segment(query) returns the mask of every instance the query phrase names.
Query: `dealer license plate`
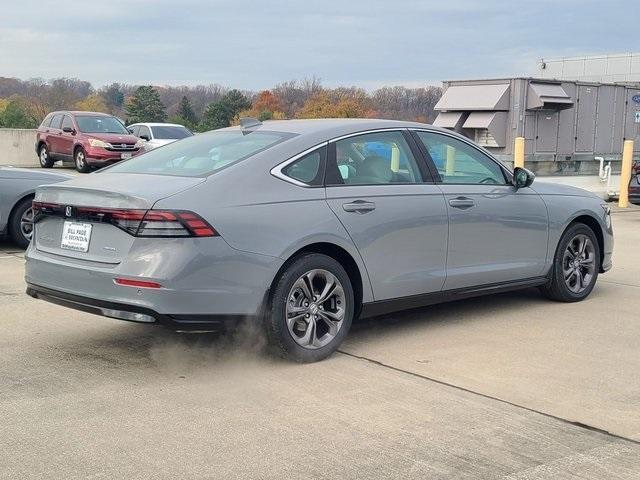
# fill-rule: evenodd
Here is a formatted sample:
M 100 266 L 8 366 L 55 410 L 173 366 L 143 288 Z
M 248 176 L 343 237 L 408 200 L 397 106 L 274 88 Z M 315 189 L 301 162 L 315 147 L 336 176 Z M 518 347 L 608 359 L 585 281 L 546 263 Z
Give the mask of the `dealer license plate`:
M 121 155 L 121 159 L 130 159 L 132 157 L 132 153 L 122 153 Z
M 61 248 L 64 249 L 80 252 L 88 252 L 92 226 L 91 224 L 65 221 L 63 227 L 61 244 Z

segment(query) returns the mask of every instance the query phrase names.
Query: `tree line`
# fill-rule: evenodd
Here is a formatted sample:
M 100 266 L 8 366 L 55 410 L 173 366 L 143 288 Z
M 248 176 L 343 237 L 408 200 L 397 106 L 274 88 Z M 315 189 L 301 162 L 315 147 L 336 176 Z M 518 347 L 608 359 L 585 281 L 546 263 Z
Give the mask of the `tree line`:
M 0 128 L 36 128 L 48 112 L 56 110 L 75 110 L 104 112 L 115 115 L 128 124 L 140 122 L 169 122 L 182 124 L 195 131 L 205 131 L 235 124 L 241 116 L 250 116 L 262 120 L 296 118 L 384 118 L 431 123 L 435 117 L 434 107 L 443 93 L 440 87 L 430 86 L 411 88 L 401 86 L 383 87 L 371 92 L 358 87 L 327 88 L 316 78 L 283 82 L 270 89 L 257 92 L 230 89 L 219 85 L 175 86 L 130 85 L 113 82 L 96 90 L 89 82 L 71 78 L 60 78 L 47 81 L 40 79 L 23 80 L 12 78 L 0 77 Z

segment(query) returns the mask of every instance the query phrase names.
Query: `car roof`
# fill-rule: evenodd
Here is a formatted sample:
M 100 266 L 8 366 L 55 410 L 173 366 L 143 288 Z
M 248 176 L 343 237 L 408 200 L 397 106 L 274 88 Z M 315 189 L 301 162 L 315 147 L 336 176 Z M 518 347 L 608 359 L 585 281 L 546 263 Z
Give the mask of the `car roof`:
M 64 110 L 60 111 L 56 111 L 50 112 L 47 116 L 55 114 L 64 114 L 79 115 L 102 116 L 109 117 L 113 117 L 114 115 L 109 114 L 101 112 L 83 111 Z
M 130 127 L 136 125 L 142 125 L 150 127 L 159 126 L 168 126 L 183 127 L 184 129 L 184 125 L 172 123 L 154 122 L 138 122 L 140 123 L 135 123 L 128 126 Z
M 414 128 L 438 130 L 443 130 L 428 124 L 416 122 L 380 119 L 344 118 L 334 118 L 330 119 L 307 119 L 285 120 L 272 120 L 266 121 L 255 127 L 250 127 L 250 130 L 258 131 L 262 129 L 266 131 L 278 131 L 308 137 L 315 137 L 327 139 L 369 130 L 396 128 Z M 220 130 L 237 130 L 242 128 L 238 126 Z

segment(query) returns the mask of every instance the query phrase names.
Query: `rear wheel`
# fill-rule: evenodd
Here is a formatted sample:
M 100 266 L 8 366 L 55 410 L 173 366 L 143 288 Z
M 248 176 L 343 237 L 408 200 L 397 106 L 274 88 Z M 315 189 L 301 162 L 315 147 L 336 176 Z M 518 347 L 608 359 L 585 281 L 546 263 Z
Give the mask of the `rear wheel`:
M 354 296 L 351 282 L 344 268 L 333 258 L 320 254 L 308 254 L 298 258 L 285 270 L 274 289 L 265 321 L 267 333 L 272 345 L 280 355 L 295 361 L 307 363 L 324 359 L 337 349 L 349 331 L 354 313 Z
M 561 238 L 555 253 L 554 262 L 552 269 L 552 277 L 549 283 L 540 289 L 548 297 L 556 301 L 573 302 L 582 300 L 588 296 L 594 288 L 600 268 L 600 248 L 596 237 L 591 228 L 583 224 L 574 224 L 567 229 Z
M 31 240 L 33 233 L 33 221 L 32 198 L 30 197 L 19 202 L 13 211 L 9 223 L 9 231 L 11 239 L 21 248 L 26 248 Z
M 77 172 L 86 173 L 90 172 L 90 167 L 86 159 L 86 155 L 83 149 L 80 147 L 75 150 L 74 155 L 74 160 Z
M 54 165 L 54 161 L 49 154 L 48 148 L 46 144 L 42 144 L 38 150 L 38 155 L 40 164 L 42 168 L 50 168 Z

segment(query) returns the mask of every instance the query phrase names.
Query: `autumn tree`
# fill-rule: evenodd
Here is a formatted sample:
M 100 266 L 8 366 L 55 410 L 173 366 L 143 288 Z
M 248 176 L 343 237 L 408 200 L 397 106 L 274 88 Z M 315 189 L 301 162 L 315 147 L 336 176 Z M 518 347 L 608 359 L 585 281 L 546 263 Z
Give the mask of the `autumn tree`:
M 9 128 L 36 128 L 41 121 L 38 117 L 32 101 L 21 96 L 13 96 L 4 102 L 4 107 L 0 112 L 0 127 Z
M 154 87 L 150 86 L 141 86 L 137 88 L 133 96 L 129 98 L 126 104 L 127 123 L 150 122 L 165 122 L 167 115 L 164 106 L 157 91 Z
M 356 118 L 367 117 L 370 111 L 369 107 L 363 99 L 349 98 L 340 98 L 336 100 L 332 99 L 330 95 L 326 90 L 315 94 L 307 100 L 296 116 L 299 118 Z
M 81 100 L 77 102 L 74 107 L 77 110 L 84 111 L 88 111 L 108 113 L 109 110 L 105 101 L 101 95 L 97 94 L 92 94 Z
M 283 111 L 280 99 L 267 89 L 259 93 L 255 98 L 250 109 L 240 112 L 234 122 L 237 123 L 240 117 L 252 117 L 262 121 L 274 119 L 283 119 L 287 117 Z

